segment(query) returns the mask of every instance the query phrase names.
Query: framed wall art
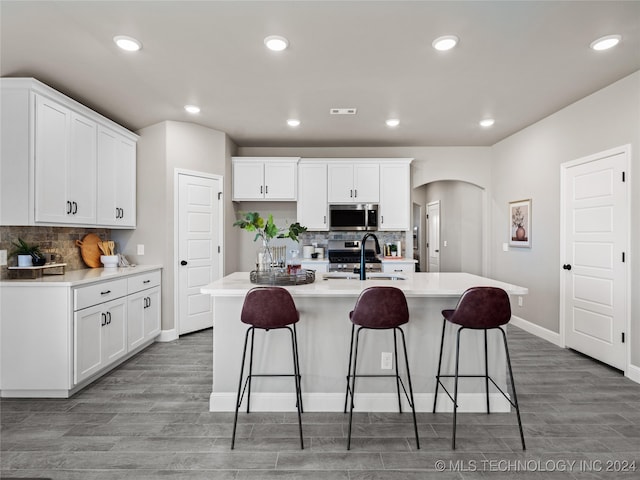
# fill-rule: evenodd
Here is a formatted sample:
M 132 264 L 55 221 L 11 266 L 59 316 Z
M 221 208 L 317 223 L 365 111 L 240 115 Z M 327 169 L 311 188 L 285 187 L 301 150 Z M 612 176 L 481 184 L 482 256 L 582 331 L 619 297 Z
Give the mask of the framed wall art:
M 530 248 L 531 246 L 532 225 L 531 220 L 531 199 L 527 199 L 523 200 L 515 201 L 509 203 L 509 209 L 511 224 L 510 223 L 509 245 L 515 247 L 525 247 Z

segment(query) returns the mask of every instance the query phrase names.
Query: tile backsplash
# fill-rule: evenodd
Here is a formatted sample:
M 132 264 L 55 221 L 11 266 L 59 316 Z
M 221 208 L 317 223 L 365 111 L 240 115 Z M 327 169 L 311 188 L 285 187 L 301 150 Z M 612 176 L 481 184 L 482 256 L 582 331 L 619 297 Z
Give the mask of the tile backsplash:
M 20 238 L 30 245 L 34 244 L 38 245 L 43 253 L 56 253 L 57 262 L 66 263 L 66 271 L 88 268 L 84 263 L 80 253 L 80 249 L 76 244 L 76 240 L 81 240 L 87 233 L 93 233 L 97 235 L 103 240 L 109 240 L 111 236 L 111 229 L 68 227 L 45 227 L 3 226 L 0 230 L 0 249 L 7 250 L 9 255 L 14 248 L 13 243 Z M 8 278 L 8 270 L 4 265 L 0 270 L 0 278 L 4 279 Z M 8 259 L 8 266 L 16 265 L 16 257 Z

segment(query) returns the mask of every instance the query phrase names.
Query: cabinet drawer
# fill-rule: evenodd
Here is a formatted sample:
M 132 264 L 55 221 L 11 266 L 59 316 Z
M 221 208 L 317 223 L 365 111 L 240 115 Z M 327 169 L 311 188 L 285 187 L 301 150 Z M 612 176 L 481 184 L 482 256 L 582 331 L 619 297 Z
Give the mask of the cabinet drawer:
M 159 270 L 137 275 L 128 278 L 127 280 L 128 284 L 127 293 L 130 294 L 143 290 L 156 286 L 160 285 L 161 281 L 161 273 Z
M 127 295 L 127 279 L 120 279 L 87 286 L 74 289 L 74 309 L 75 311 L 112 300 Z
M 383 263 L 383 273 L 406 273 L 415 271 L 415 263 L 402 262 L 398 261 L 398 263 L 393 263 L 396 261 L 387 262 Z

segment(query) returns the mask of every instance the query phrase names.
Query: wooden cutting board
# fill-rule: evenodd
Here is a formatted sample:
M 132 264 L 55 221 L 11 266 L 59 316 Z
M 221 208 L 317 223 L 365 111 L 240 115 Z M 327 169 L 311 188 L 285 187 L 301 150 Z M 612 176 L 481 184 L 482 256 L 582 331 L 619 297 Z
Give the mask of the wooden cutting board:
M 76 240 L 76 244 L 81 250 L 81 255 L 84 262 L 88 267 L 94 268 L 98 268 L 102 266 L 100 260 L 101 252 L 97 244 L 102 241 L 95 233 L 89 233 L 81 240 Z

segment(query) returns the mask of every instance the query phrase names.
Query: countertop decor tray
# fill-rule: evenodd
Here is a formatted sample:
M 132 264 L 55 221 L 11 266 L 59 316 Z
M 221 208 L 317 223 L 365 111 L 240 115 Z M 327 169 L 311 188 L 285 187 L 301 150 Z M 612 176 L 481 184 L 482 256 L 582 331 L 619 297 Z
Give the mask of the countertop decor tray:
M 294 273 L 287 273 L 287 270 L 279 270 L 263 271 L 254 270 L 250 272 L 250 281 L 255 284 L 262 285 L 270 285 L 279 286 L 296 285 L 309 284 L 315 281 L 315 270 L 309 270 L 301 269 Z

